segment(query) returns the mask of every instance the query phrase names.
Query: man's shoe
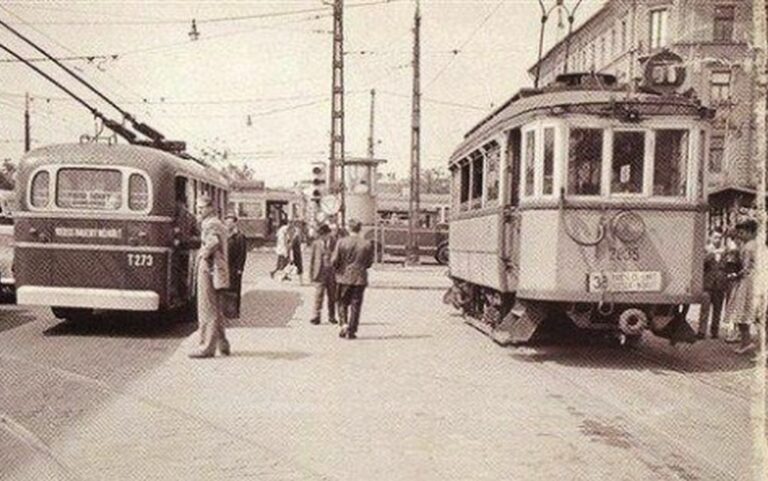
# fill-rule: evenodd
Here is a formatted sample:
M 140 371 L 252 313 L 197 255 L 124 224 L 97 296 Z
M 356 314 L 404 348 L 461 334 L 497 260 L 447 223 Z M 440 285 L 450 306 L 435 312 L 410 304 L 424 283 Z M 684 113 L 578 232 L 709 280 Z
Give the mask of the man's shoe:
M 194 351 L 190 353 L 189 352 L 188 357 L 194 359 L 199 359 L 210 358 L 214 357 L 214 353 L 202 351 Z
M 346 329 L 342 329 L 339 333 L 339 337 L 341 338 L 345 338 L 347 337 L 347 333 Z
M 229 343 L 223 343 L 219 345 L 219 350 L 222 356 L 230 356 L 231 352 L 230 346 Z
M 314 318 L 310 320 L 310 323 L 314 325 L 319 325 L 320 323 L 320 319 L 318 318 Z
M 700 332 L 696 334 L 696 338 L 699 340 L 704 340 L 706 338 L 706 334 Z
M 328 322 L 331 324 L 335 324 L 334 325 L 338 324 L 338 321 L 336 319 L 330 318 Z
M 347 339 L 356 339 L 357 337 L 355 333 L 351 332 L 350 331 L 347 335 Z

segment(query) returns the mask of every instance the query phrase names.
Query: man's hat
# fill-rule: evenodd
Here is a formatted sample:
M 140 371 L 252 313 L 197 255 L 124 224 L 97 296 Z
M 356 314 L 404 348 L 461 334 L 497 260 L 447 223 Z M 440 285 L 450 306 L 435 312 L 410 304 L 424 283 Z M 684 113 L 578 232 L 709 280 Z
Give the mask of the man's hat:
M 238 217 L 237 216 L 234 212 L 230 211 L 229 210 L 225 216 L 225 219 L 232 219 L 236 222 L 238 221 Z

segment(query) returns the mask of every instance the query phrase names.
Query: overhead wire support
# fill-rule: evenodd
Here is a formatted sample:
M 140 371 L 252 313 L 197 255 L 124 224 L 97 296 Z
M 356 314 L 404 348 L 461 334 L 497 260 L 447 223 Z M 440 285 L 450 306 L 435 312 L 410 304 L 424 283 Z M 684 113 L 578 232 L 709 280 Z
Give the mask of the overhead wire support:
M 106 117 L 98 110 L 69 89 L 20 55 L 0 42 L 0 48 L 20 61 L 50 82 L 63 91 L 91 112 L 92 115 L 102 121 L 105 126 L 132 144 L 136 144 L 136 134 L 127 129 L 125 126 Z
M 133 127 L 133 128 L 153 141 L 160 143 L 166 138 L 163 135 L 148 125 L 137 121 L 133 115 L 123 109 L 92 85 L 61 62 L 50 54 L 44 49 L 12 27 L 6 22 L 0 19 L 0 25 L 4 27 L 16 36 L 31 46 L 85 86 L 121 114 Z M 25 61 L 26 65 L 31 66 L 31 62 Z

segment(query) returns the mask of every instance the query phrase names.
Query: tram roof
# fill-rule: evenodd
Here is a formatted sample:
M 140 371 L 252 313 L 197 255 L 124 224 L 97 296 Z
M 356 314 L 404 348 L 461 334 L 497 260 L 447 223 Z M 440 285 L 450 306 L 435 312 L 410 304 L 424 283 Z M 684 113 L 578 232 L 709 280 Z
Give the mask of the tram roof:
M 681 95 L 664 95 L 642 90 L 633 93 L 625 86 L 606 86 L 602 88 L 588 87 L 574 88 L 556 84 L 542 89 L 523 89 L 483 119 L 464 135 L 464 139 L 451 157 L 451 163 L 463 158 L 484 142 L 490 141 L 493 136 L 505 129 L 515 126 L 515 121 L 526 115 L 532 115 L 538 113 L 548 113 L 554 117 L 569 113 L 583 114 L 599 116 L 611 116 L 614 106 L 630 107 L 644 115 L 651 114 L 662 115 L 701 116 L 703 107 L 696 99 Z
M 212 184 L 216 184 L 220 187 L 228 187 L 228 179 L 222 174 L 210 166 L 202 164 L 190 159 L 185 159 L 164 151 L 149 147 L 124 144 L 73 143 L 53 144 L 37 148 L 27 153 L 21 160 L 28 166 L 33 167 L 43 164 L 69 164 L 74 162 L 78 164 L 89 165 L 103 165 L 118 164 L 122 166 L 134 166 L 145 170 L 152 175 L 167 169 L 186 174 L 190 176 L 204 179 Z

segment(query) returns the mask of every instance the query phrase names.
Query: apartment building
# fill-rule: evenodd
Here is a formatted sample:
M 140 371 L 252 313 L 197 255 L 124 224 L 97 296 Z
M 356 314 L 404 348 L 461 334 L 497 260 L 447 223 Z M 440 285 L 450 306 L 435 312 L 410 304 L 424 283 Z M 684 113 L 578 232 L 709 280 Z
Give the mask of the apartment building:
M 752 24 L 752 6 L 750 0 L 607 0 L 602 8 L 571 34 L 555 45 L 528 71 L 533 76 L 540 75 L 540 85 L 547 85 L 563 72 L 590 71 L 615 75 L 621 83 L 641 84 L 644 64 L 652 55 L 666 50 L 680 57 L 685 70 L 685 80 L 679 92 L 691 91 L 706 105 L 716 109 L 710 148 L 709 167 L 709 199 L 713 215 L 730 221 L 742 210 L 753 203 L 755 181 L 753 164 L 754 140 L 753 104 L 754 88 L 753 56 L 750 47 Z

